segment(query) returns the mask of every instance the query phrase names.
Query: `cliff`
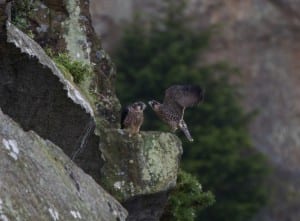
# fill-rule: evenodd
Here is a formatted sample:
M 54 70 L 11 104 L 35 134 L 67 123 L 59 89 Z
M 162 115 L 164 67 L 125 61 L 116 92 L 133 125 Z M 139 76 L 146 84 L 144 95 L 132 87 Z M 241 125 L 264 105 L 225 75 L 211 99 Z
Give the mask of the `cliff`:
M 168 192 L 175 186 L 180 158 L 182 152 L 180 140 L 172 134 L 156 132 L 144 132 L 130 139 L 127 133 L 119 128 L 120 104 L 114 92 L 114 80 L 116 73 L 113 63 L 102 47 L 91 25 L 88 1 L 77 1 L 24 1 L 5 4 L 1 2 L 1 11 L 0 24 L 0 57 L 0 119 L 0 141 L 2 159 L 1 164 L 0 201 L 0 217 L 9 220 L 70 220 L 74 219 L 91 220 L 159 220 L 167 200 Z M 77 61 L 80 67 L 89 67 L 93 70 L 91 74 L 84 73 L 82 82 L 74 83 L 74 77 L 67 68 L 54 60 L 59 53 L 67 54 L 68 59 Z M 9 7 L 12 7 L 11 22 L 9 20 Z

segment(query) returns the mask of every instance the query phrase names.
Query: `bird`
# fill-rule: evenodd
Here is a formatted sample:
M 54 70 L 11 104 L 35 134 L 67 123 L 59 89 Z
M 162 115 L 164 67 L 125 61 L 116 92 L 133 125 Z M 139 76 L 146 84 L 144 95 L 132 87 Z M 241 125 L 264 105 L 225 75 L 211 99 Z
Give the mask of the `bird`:
M 139 133 L 140 129 L 141 126 L 144 120 L 144 116 L 143 111 L 145 110 L 146 106 L 146 104 L 140 101 L 139 101 L 137 102 L 136 102 L 127 106 L 126 107 L 122 112 L 121 121 L 121 129 L 125 129 L 128 130 L 129 134 L 129 137 L 132 137 L 131 136 Z
M 191 142 L 193 142 L 193 139 L 183 118 L 184 116 L 185 108 L 189 107 L 194 106 L 202 102 L 204 98 L 204 90 L 200 86 L 194 85 L 184 84 L 186 85 L 173 85 L 166 89 L 164 98 L 163 103 L 159 103 L 158 101 L 154 100 L 149 101 L 148 103 L 153 110 L 160 119 L 166 123 L 171 127 L 172 132 L 175 132 L 179 128 L 185 135 L 187 139 Z

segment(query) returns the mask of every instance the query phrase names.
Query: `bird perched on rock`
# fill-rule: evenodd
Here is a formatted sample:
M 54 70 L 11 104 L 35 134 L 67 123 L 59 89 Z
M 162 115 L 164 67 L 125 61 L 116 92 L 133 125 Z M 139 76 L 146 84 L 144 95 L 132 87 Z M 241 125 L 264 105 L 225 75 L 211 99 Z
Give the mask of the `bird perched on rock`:
M 146 107 L 145 103 L 139 101 L 129 105 L 123 110 L 121 118 L 121 128 L 123 129 L 127 129 L 129 133 L 129 137 L 130 137 L 135 134 L 139 133 L 140 128 L 144 120 L 143 111 L 144 111 Z
M 174 133 L 179 127 L 183 133 L 184 133 L 188 140 L 192 142 L 194 138 L 192 138 L 185 122 L 183 118 L 185 109 L 186 107 L 190 107 L 198 104 L 203 100 L 204 96 L 204 92 L 202 88 L 198 86 L 192 85 L 174 85 L 170 87 L 165 91 L 165 96 L 162 104 L 157 101 L 153 100 L 148 102 L 151 107 L 161 120 L 162 120 L 170 126 Z

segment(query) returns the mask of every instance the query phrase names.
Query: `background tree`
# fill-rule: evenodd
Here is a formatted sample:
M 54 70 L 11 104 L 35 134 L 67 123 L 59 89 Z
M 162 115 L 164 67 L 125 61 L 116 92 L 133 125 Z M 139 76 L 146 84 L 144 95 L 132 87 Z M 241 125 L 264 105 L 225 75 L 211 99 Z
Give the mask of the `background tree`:
M 184 150 L 183 163 L 183 169 L 197 176 L 203 187 L 212 190 L 216 197 L 216 203 L 210 208 L 200 212 L 197 220 L 221 221 L 228 220 L 233 221 L 248 220 L 266 203 L 267 193 L 264 182 L 268 170 L 265 158 L 252 147 L 247 129 L 247 122 L 251 119 L 249 115 L 245 114 L 238 101 L 238 94 L 235 85 L 230 84 L 230 78 L 239 71 L 224 63 L 209 65 L 201 64 L 201 56 L 208 48 L 210 36 L 214 33 L 210 30 L 195 32 L 186 26 L 184 22 L 190 19 L 184 15 L 184 1 L 177 1 L 177 3 L 170 3 L 165 18 L 153 20 L 146 30 L 138 18 L 125 32 L 123 40 L 115 55 L 115 59 L 118 69 L 117 92 L 121 102 L 125 104 L 140 100 L 146 101 L 154 99 L 163 100 L 164 92 L 167 87 L 174 84 L 195 84 L 202 85 L 206 90 L 204 103 L 196 108 L 191 108 L 186 111 L 185 118 L 194 139 L 194 143 L 188 143 L 182 133 L 177 133 L 182 138 Z M 142 129 L 147 130 L 157 130 L 168 131 L 168 127 L 159 120 L 149 108 L 146 112 L 145 123 Z M 176 220 L 193 220 L 188 218 Z

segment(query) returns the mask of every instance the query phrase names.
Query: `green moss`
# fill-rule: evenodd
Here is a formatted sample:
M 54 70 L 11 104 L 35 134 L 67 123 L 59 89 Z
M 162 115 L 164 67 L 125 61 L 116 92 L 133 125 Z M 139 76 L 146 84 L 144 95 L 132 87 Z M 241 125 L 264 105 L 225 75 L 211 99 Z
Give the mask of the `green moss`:
M 78 84 L 84 81 L 87 77 L 92 76 L 93 72 L 93 68 L 89 65 L 81 61 L 75 60 L 72 59 L 68 54 L 64 53 L 57 54 L 59 55 L 53 57 L 53 59 L 56 63 L 57 65 L 64 74 L 68 74 L 68 73 L 73 77 L 73 81 Z M 53 56 L 52 52 L 48 50 L 47 52 L 50 56 L 52 55 Z

